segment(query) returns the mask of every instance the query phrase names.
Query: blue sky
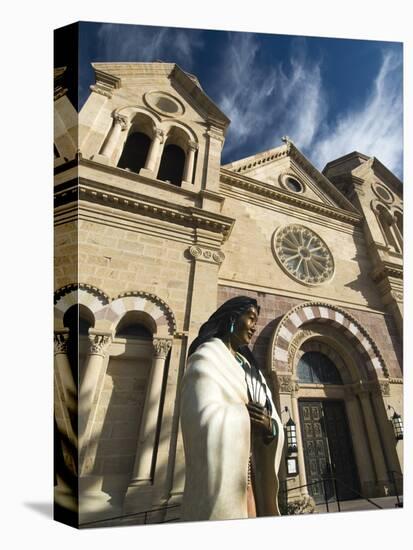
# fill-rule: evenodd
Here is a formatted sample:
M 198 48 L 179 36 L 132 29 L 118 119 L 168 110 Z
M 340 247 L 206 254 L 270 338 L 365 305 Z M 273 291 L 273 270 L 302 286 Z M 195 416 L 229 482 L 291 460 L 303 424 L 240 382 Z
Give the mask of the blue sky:
M 196 75 L 206 93 L 231 120 L 222 156 L 223 164 L 278 146 L 283 135 L 287 135 L 320 171 L 327 162 L 355 150 L 376 157 L 399 177 L 403 178 L 402 73 L 403 52 L 401 43 L 376 41 L 307 37 L 117 24 L 81 23 L 79 35 L 79 107 L 83 105 L 89 93 L 89 87 L 95 80 L 89 63 L 96 61 L 151 61 L 158 60 L 177 63 L 182 69 Z

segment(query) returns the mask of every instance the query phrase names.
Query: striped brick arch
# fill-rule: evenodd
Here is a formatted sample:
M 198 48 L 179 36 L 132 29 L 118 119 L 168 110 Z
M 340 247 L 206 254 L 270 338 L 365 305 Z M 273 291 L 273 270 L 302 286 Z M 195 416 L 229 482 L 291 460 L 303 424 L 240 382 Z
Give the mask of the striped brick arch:
M 131 291 L 120 295 L 115 299 L 111 300 L 104 292 L 93 286 L 81 283 L 68 285 L 55 292 L 55 327 L 63 326 L 63 317 L 67 310 L 73 305 L 77 304 L 86 306 L 93 314 L 95 319 L 95 329 L 103 329 L 114 333 L 119 322 L 126 313 L 133 311 L 147 314 L 152 321 L 157 336 L 172 336 L 176 331 L 176 320 L 172 311 L 165 301 L 154 294 L 142 291 Z
M 145 313 L 151 318 L 156 328 L 156 336 L 172 336 L 176 331 L 176 320 L 172 311 L 166 303 L 156 295 L 142 291 L 130 291 L 121 295 L 109 304 L 95 316 L 97 322 L 101 319 L 110 321 L 112 330 L 114 331 L 122 317 L 127 313 L 132 311 Z
M 309 323 L 326 324 L 338 330 L 349 342 L 352 348 L 357 350 L 361 356 L 369 377 L 373 379 L 389 377 L 388 369 L 375 343 L 366 330 L 351 314 L 336 306 L 319 302 L 308 302 L 299 305 L 290 310 L 281 320 L 276 329 L 271 344 L 272 370 L 278 373 L 291 371 L 292 365 L 289 364 L 289 348 L 297 333 L 306 327 Z

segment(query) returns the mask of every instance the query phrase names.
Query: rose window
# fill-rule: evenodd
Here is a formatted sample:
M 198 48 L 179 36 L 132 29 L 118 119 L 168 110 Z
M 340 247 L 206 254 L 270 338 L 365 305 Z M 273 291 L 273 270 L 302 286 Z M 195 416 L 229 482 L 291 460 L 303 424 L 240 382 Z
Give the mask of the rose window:
M 276 258 L 287 272 L 299 281 L 308 284 L 317 284 L 322 283 L 328 280 L 332 277 L 334 270 L 334 264 L 332 256 L 327 246 L 320 237 L 310 230 L 302 226 L 296 225 L 290 225 L 277 231 L 274 237 L 274 247 Z

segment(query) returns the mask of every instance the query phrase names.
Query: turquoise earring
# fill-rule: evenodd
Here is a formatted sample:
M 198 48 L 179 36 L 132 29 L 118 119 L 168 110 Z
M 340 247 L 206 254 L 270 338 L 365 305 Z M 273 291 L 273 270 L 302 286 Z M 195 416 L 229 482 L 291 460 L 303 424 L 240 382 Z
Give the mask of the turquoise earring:
M 230 333 L 233 334 L 234 332 L 234 321 L 232 321 L 230 328 Z

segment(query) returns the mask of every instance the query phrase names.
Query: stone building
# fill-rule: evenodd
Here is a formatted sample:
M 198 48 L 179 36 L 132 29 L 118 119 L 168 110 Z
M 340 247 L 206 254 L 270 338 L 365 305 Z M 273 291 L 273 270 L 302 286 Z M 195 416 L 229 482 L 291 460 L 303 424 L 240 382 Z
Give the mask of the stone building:
M 271 150 L 222 166 L 221 155 L 229 120 L 207 96 L 195 76 L 183 72 L 176 64 L 160 63 L 93 63 L 96 81 L 79 115 L 71 104 L 64 88 L 64 68 L 56 70 L 55 101 L 55 414 L 57 442 L 56 502 L 65 508 L 74 495 L 69 483 L 79 474 L 79 523 L 84 525 L 119 517 L 115 522 L 163 521 L 179 517 L 179 505 L 184 485 L 184 456 L 179 424 L 179 391 L 188 348 L 203 321 L 225 300 L 240 293 L 256 297 L 262 309 L 252 347 L 272 388 L 284 425 L 291 417 L 298 433 L 296 450 L 286 446 L 281 473 L 283 498 L 293 502 L 311 495 L 318 504 L 332 488 L 316 481 L 335 471 L 340 499 L 386 496 L 402 489 L 403 441 L 397 439 L 390 419 L 394 413 L 403 414 L 402 379 L 402 273 L 403 217 L 402 184 L 378 159 L 354 152 L 331 162 L 320 173 L 288 138 Z M 77 359 L 79 363 L 79 386 L 76 390 Z

